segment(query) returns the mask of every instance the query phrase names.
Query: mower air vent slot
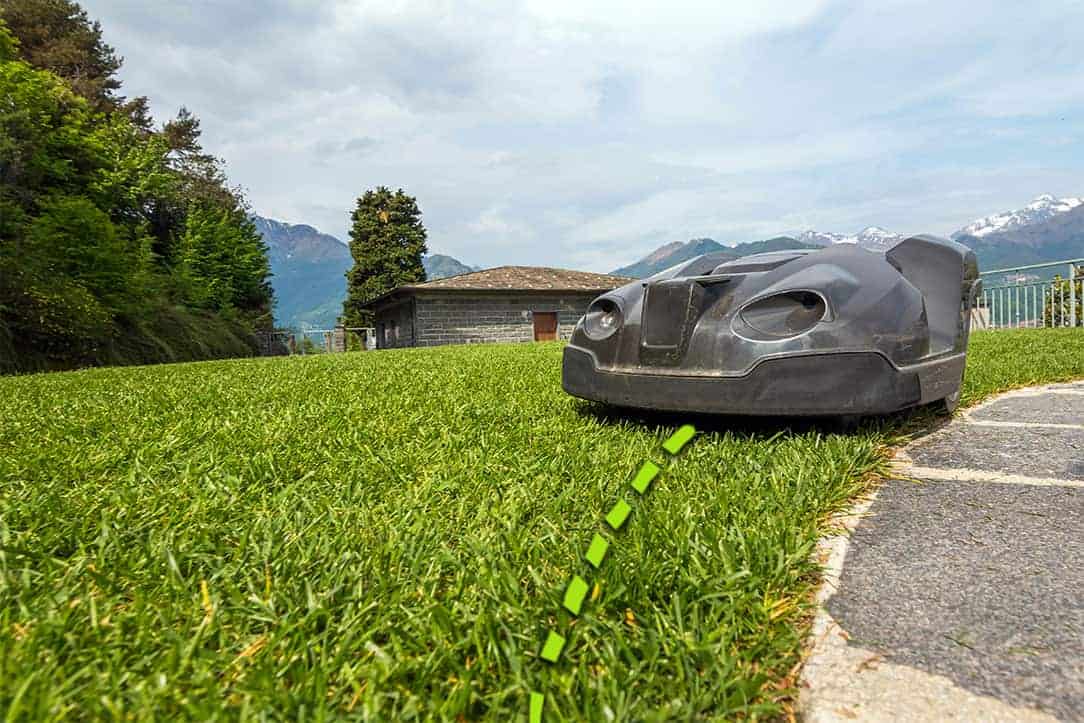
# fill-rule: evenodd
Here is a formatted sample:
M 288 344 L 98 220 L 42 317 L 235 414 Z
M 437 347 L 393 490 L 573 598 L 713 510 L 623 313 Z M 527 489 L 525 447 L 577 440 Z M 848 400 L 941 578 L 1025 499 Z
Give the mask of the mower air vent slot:
M 642 328 L 642 344 L 647 347 L 675 349 L 681 346 L 686 333 L 687 320 L 693 310 L 698 312 L 704 291 L 701 285 L 684 278 L 650 283 L 646 285 L 643 307 Z M 691 321 L 695 322 L 695 315 Z

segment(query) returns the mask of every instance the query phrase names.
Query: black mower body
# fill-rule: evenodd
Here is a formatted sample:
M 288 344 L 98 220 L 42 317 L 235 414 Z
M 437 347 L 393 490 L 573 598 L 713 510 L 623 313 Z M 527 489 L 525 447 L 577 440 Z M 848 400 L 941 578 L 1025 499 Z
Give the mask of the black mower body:
M 615 405 L 657 410 L 760 415 L 853 415 L 882 414 L 944 399 L 954 402 L 962 380 L 972 307 L 981 284 L 974 252 L 958 243 L 930 236 L 915 236 L 882 253 L 843 243 L 822 249 L 771 252 L 725 261 L 710 253 L 599 296 L 579 322 L 563 355 L 563 387 L 571 395 Z

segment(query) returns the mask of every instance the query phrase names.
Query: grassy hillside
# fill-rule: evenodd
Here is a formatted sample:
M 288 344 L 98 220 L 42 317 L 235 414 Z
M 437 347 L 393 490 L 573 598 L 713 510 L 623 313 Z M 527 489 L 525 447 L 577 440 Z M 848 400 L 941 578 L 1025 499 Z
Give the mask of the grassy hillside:
M 579 558 L 601 518 L 643 459 L 662 457 L 658 444 L 682 418 L 623 419 L 568 397 L 559 389 L 559 344 L 532 344 L 260 359 L 0 378 L 6 420 L 0 427 L 0 706 L 12 718 L 322 717 L 326 714 L 372 719 L 514 719 L 525 714 L 529 689 L 545 690 L 548 712 L 574 719 L 680 719 L 779 714 L 791 697 L 817 569 L 810 556 L 828 514 L 846 505 L 880 467 L 891 429 L 844 435 L 696 420 L 705 430 L 666 471 L 614 540 L 607 563 L 595 574 Z M 976 334 L 965 396 L 971 400 L 1009 385 L 1084 375 L 1084 333 L 1025 330 Z M 546 627 L 557 622 L 563 585 L 574 571 L 599 585 L 556 667 L 536 658 Z
M 176 306 L 161 306 L 154 314 L 144 318 L 118 319 L 109 338 L 91 347 L 76 351 L 71 347 L 52 345 L 42 347 L 32 344 L 33 339 L 10 333 L 0 322 L 0 374 L 22 373 L 93 366 L 123 366 L 245 357 L 257 355 L 256 341 L 249 326 L 240 320 L 209 312 Z

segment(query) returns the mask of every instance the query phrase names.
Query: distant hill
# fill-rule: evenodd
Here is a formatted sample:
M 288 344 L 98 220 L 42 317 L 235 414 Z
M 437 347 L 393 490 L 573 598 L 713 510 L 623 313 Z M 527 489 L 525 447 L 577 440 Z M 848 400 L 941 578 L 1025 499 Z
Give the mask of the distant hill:
M 481 270 L 481 267 L 469 266 L 450 256 L 439 254 L 433 254 L 423 257 L 423 266 L 426 272 L 427 280 L 432 280 L 449 277 Z
M 818 244 L 804 243 L 789 237 L 782 236 L 760 241 L 743 243 L 733 247 L 725 246 L 709 238 L 694 239 L 687 242 L 673 242 L 660 247 L 635 263 L 609 272 L 614 275 L 636 278 L 645 278 L 684 261 L 706 253 L 721 252 L 727 254 L 729 260 L 756 253 L 789 249 L 820 248 Z
M 275 319 L 278 326 L 297 328 L 330 328 L 340 314 L 346 291 L 345 273 L 353 263 L 348 247 L 336 238 L 307 225 L 295 225 L 255 216 L 253 220 L 268 246 L 272 275 L 271 281 L 276 299 Z
M 703 254 L 724 250 L 723 246 L 710 238 L 692 239 L 687 242 L 674 242 L 661 246 L 657 249 L 633 264 L 610 271 L 611 275 L 633 278 L 645 278 L 676 264 Z
M 346 294 L 346 273 L 353 264 L 348 246 L 337 238 L 304 224 L 290 224 L 253 215 L 253 220 L 268 246 L 272 275 L 271 281 L 277 302 L 275 312 L 276 326 L 295 328 L 331 328 L 342 313 L 342 303 Z M 446 255 L 433 254 L 423 257 L 423 265 L 430 280 L 478 270 Z
M 778 236 L 766 240 L 742 243 L 728 249 L 740 257 L 760 253 L 796 249 L 808 249 L 819 248 L 819 246 L 786 236 Z

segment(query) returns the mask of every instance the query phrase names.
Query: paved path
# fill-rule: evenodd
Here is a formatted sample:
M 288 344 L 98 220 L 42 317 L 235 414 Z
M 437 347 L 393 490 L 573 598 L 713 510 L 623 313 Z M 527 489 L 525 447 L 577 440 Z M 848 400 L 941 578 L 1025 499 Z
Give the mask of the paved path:
M 898 720 L 1084 720 L 1084 381 L 1011 392 L 960 414 L 952 423 L 909 446 L 901 456 L 898 475 L 842 522 L 851 532 L 828 539 L 822 547 L 829 568 L 814 632 L 814 646 L 803 673 L 802 707 L 807 721 Z

